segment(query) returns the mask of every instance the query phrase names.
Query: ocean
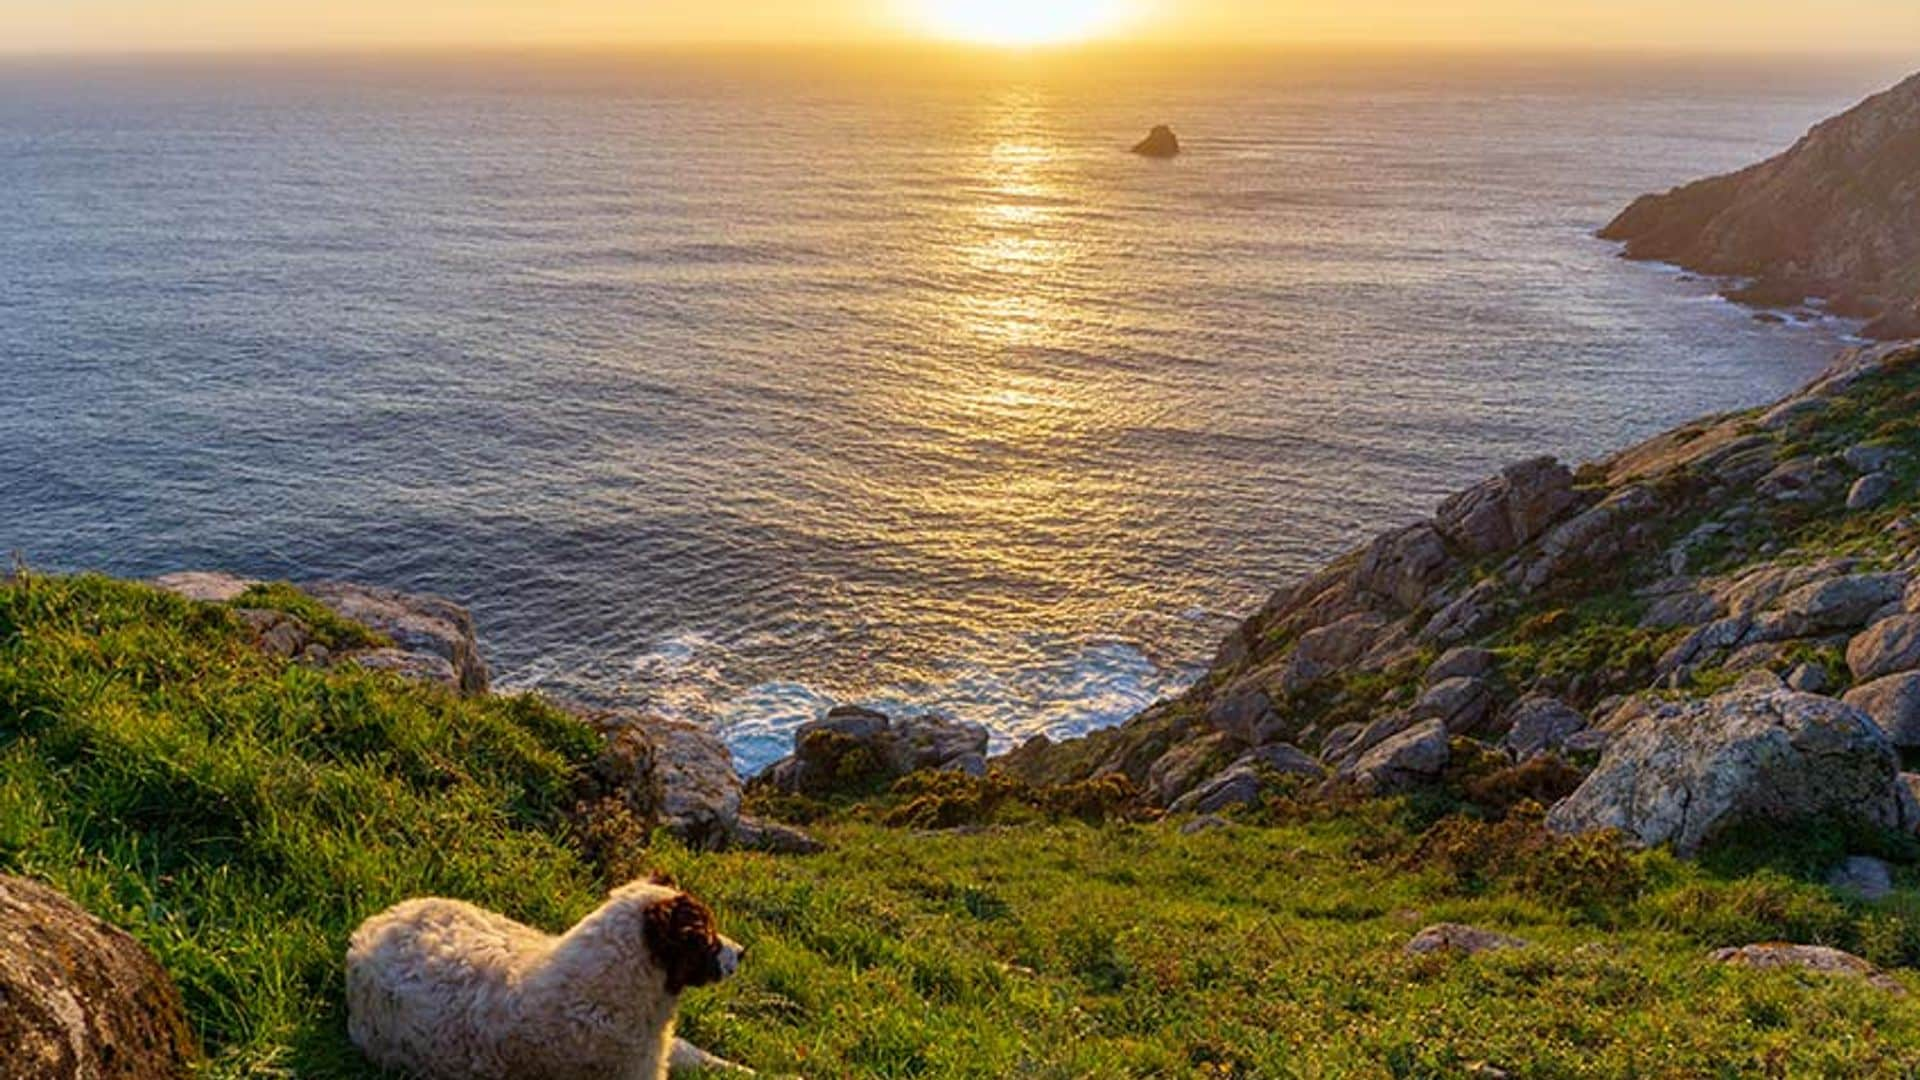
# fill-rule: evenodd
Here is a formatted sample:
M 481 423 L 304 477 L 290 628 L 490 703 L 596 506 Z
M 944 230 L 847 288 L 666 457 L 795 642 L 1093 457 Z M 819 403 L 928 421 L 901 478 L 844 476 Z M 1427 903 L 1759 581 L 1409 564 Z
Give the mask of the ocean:
M 1111 725 L 1192 679 L 1225 629 L 1279 585 L 1510 461 L 1547 451 L 1581 461 L 1693 416 L 1777 397 L 1822 367 L 1849 327 L 1812 316 L 1763 323 L 1676 270 L 1626 262 L 1591 233 L 1636 195 L 1758 159 L 1900 74 L 1868 65 L 1278 54 L 1028 56 L 717 53 L 4 62 L 0 86 L 0 544 L 37 569 L 142 576 L 199 567 L 296 580 L 335 577 L 444 594 L 472 606 L 499 683 L 689 717 L 719 729 L 749 772 L 784 752 L 791 727 L 838 702 L 937 710 L 990 725 L 999 744 Z M 1188 152 L 1166 163 L 1125 152 L 1153 123 L 1173 124 Z

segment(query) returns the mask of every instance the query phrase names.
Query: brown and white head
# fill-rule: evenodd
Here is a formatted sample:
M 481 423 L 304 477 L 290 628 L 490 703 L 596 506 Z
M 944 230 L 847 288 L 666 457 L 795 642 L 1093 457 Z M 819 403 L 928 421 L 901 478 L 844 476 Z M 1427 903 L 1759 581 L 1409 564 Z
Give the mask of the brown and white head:
M 745 948 L 718 932 L 712 910 L 700 900 L 677 888 L 670 877 L 657 873 L 652 879 L 628 885 L 614 893 L 615 899 L 637 906 L 648 960 L 663 981 L 667 994 L 676 996 L 687 989 L 716 983 L 734 974 L 744 956 Z

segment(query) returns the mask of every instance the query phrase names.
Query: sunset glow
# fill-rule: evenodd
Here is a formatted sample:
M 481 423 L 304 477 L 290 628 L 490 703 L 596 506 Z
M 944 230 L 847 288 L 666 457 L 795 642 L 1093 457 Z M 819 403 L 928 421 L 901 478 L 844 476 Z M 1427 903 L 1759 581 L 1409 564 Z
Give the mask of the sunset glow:
M 972 43 L 1008 46 L 1027 46 L 1064 43 L 1084 40 L 1115 28 L 1127 13 L 1121 0 L 930 0 L 921 0 L 924 24 L 933 36 Z

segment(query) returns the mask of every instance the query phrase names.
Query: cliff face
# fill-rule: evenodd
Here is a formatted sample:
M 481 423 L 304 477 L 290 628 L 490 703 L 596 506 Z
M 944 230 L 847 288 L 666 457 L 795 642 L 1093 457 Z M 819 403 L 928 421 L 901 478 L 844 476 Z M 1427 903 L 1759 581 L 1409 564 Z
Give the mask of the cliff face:
M 1628 257 L 1670 262 L 1698 272 L 1755 279 L 1753 285 L 1734 294 L 1737 299 L 1772 305 L 1795 304 L 1808 297 L 1825 298 L 1836 313 L 1870 319 L 1868 335 L 1885 339 L 1920 337 L 1920 75 L 1818 126 L 1787 152 L 1748 169 L 1639 199 L 1600 233 L 1605 238 L 1625 242 Z
M 1441 503 L 1431 519 L 1388 532 L 1276 595 L 1223 644 L 1209 674 L 1180 699 L 1163 703 L 1119 728 L 1065 743 L 1033 742 L 995 763 L 1032 781 L 1056 783 L 1124 773 L 1161 805 L 1200 809 L 1248 789 L 1251 774 L 1298 772 L 1297 750 L 1335 783 L 1380 794 L 1445 783 L 1449 772 L 1534 764 L 1548 784 L 1532 794 L 1544 803 L 1567 794 L 1617 740 L 1640 727 L 1673 728 L 1662 709 L 1691 700 L 1716 719 L 1682 727 L 1735 731 L 1762 713 L 1771 731 L 1780 713 L 1820 716 L 1840 698 L 1863 714 L 1860 753 L 1877 773 L 1889 754 L 1877 742 L 1920 750 L 1920 382 L 1920 348 L 1884 346 L 1847 353 L 1819 380 L 1771 408 L 1700 420 L 1576 471 L 1544 459 L 1521 463 Z M 1794 693 L 1823 701 L 1723 701 L 1734 688 L 1753 694 Z M 1662 748 L 1667 755 L 1721 755 L 1718 748 Z M 1896 791 L 1885 804 L 1896 817 L 1909 811 Z

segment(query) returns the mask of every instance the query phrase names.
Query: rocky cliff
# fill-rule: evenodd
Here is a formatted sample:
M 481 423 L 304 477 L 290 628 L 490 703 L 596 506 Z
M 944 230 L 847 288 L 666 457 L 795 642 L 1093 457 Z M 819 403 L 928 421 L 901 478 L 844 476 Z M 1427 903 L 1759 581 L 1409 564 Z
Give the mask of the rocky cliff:
M 1744 170 L 1641 198 L 1601 232 L 1602 237 L 1625 242 L 1628 257 L 1670 262 L 1702 273 L 1751 279 L 1730 296 L 1766 306 L 1793 306 L 1810 297 L 1823 298 L 1834 313 L 1868 319 L 1868 335 L 1883 339 L 1920 337 L 1920 75 L 1818 126 L 1784 154 Z
M 1700 420 L 1576 471 L 1546 458 L 1519 463 L 1439 504 L 1432 518 L 1389 531 L 1276 594 L 1223 644 L 1208 674 L 1188 692 L 1112 730 L 1061 744 L 1037 739 L 994 764 L 1032 782 L 1058 783 L 1123 774 L 1159 805 L 1207 812 L 1287 784 L 1376 795 L 1439 787 L 1506 770 L 1543 803 L 1565 798 L 1554 820 L 1570 829 L 1613 827 L 1687 849 L 1740 818 L 1846 814 L 1875 827 L 1908 828 L 1920 820 L 1899 770 L 1899 752 L 1920 749 L 1920 348 L 1883 346 L 1846 353 L 1815 383 L 1772 407 Z

